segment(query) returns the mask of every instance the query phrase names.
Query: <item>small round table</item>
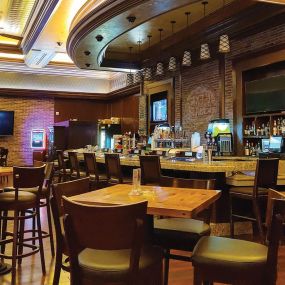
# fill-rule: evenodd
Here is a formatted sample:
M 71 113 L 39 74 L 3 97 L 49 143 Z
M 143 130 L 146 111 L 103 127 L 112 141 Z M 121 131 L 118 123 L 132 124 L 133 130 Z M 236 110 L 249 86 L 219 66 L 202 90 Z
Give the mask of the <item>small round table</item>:
M 9 273 L 11 270 L 11 265 L 5 263 L 1 263 L 0 261 L 0 275 L 3 275 Z M 0 167 L 0 177 L 5 176 L 7 176 L 13 174 L 13 167 Z M 1 196 L 1 192 L 0 194 Z

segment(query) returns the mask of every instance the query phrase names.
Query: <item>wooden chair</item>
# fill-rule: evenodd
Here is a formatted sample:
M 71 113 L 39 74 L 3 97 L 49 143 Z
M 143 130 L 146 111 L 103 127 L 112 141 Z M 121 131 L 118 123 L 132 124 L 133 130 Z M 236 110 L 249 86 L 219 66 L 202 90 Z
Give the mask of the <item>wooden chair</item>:
M 70 178 L 71 180 L 78 179 L 82 178 L 86 176 L 85 172 L 81 171 L 80 170 L 79 164 L 77 156 L 77 152 L 71 151 L 72 152 L 68 152 L 69 159 L 70 165 Z
M 107 184 L 107 179 L 106 175 L 103 175 L 99 173 L 99 171 L 98 166 L 96 161 L 96 157 L 95 153 L 84 153 L 84 158 L 86 170 L 86 177 L 87 175 L 90 179 L 91 185 L 94 185 L 95 189 L 99 189 L 103 187 Z
M 123 178 L 123 175 L 121 166 L 120 162 L 120 158 L 119 154 L 107 154 L 106 152 L 105 157 L 105 163 L 106 167 L 107 179 L 108 183 L 113 184 L 117 184 L 117 183 L 121 184 L 124 183 L 129 184 L 131 183 L 131 179 Z
M 70 178 L 70 169 L 68 169 L 67 170 L 65 161 L 64 156 L 64 154 L 62 150 L 56 150 L 56 153 L 58 161 L 58 169 L 56 174 L 58 175 L 58 182 L 65 181 Z
M 278 167 L 279 159 L 275 158 L 268 159 L 259 159 L 257 160 L 255 176 L 254 187 L 230 187 L 230 229 L 231 237 L 234 238 L 234 219 L 244 219 L 256 222 L 258 229 L 261 241 L 265 243 L 265 238 L 263 230 L 263 219 L 260 208 L 262 204 L 266 205 L 268 190 L 270 188 L 275 188 L 277 183 Z M 249 201 L 252 205 L 252 209 L 253 215 L 245 215 L 248 213 L 242 214 L 239 210 L 239 212 L 234 209 L 234 202 L 238 200 L 241 201 L 242 199 Z
M 20 264 L 23 258 L 29 256 L 38 252 L 40 252 L 42 270 L 42 274 L 46 274 L 42 234 L 40 216 L 40 200 L 44 178 L 45 165 L 38 167 L 13 167 L 13 184 L 15 191 L 6 192 L 0 193 L 0 201 L 1 221 L 3 221 L 0 245 L 1 245 L 1 252 L 0 257 L 12 259 L 12 279 L 11 284 L 16 284 L 16 262 L 18 259 Z M 25 221 L 34 217 L 36 217 L 37 225 L 37 236 L 33 237 L 26 237 L 26 233 L 34 232 L 31 230 L 25 230 Z M 9 236 L 11 235 L 7 231 L 7 221 L 13 220 L 13 227 L 12 240 Z M 10 242 L 13 242 L 12 249 L 12 255 L 5 254 L 5 245 Z M 34 193 L 23 191 L 19 191 L 19 188 L 34 188 L 37 187 L 38 191 Z M 39 246 L 28 243 L 36 239 L 39 241 Z M 9 217 L 8 212 L 13 211 L 14 215 Z M 24 248 L 30 249 L 30 251 L 23 251 Z M 34 211 L 30 209 L 36 209 Z
M 194 269 L 194 285 L 198 285 L 205 284 L 205 280 L 209 283 L 216 282 L 231 284 L 262 285 L 272 285 L 276 284 L 277 276 L 277 263 L 279 243 L 282 235 L 282 228 L 285 218 L 285 198 L 283 195 L 282 200 L 278 199 L 270 202 L 273 207 L 267 208 L 267 221 L 271 221 L 267 235 L 268 239 L 268 247 L 261 244 L 248 241 L 213 236 L 201 238 L 194 249 L 192 257 L 192 262 Z
M 159 185 L 161 177 L 161 173 L 160 160 L 159 156 L 155 155 L 148 155 L 146 156 L 139 156 L 141 172 L 141 182 L 144 186 L 145 184 L 149 185 Z
M 209 225 L 211 209 L 207 209 L 199 214 L 196 219 L 170 218 L 154 219 L 154 237 L 155 243 L 161 246 L 165 249 L 164 278 L 164 284 L 168 284 L 169 263 L 169 259 L 172 259 L 186 261 L 191 261 L 191 257 L 185 256 L 186 255 L 171 254 L 172 249 L 192 252 L 196 244 L 202 236 L 210 235 L 211 230 Z M 160 182 L 160 186 L 169 187 L 185 188 L 204 189 L 215 189 L 215 179 L 185 179 L 162 176 Z
M 46 150 L 41 150 L 37 151 L 33 151 L 33 161 L 40 161 L 45 162 L 47 157 L 47 153 Z
M 68 246 L 70 254 L 71 274 L 71 285 L 86 284 L 109 284 L 148 285 L 146 284 L 158 285 L 162 284 L 162 261 L 163 255 L 162 250 L 158 247 L 144 244 L 144 236 L 147 202 L 143 202 L 134 204 L 115 206 L 95 206 L 79 204 L 71 201 L 67 198 L 63 196 L 63 203 L 65 214 L 64 224 Z
M 69 271 L 69 264 L 62 261 L 65 254 L 66 258 L 69 254 L 65 238 L 65 234 L 63 230 L 63 226 L 62 219 L 63 215 L 62 200 L 63 195 L 67 197 L 81 194 L 89 192 L 89 185 L 90 181 L 89 177 L 80 179 L 61 183 L 55 184 L 52 187 L 52 196 L 50 201 L 53 215 L 54 223 L 54 227 L 56 235 L 56 254 L 55 265 L 54 270 L 53 285 L 58 285 L 60 277 L 61 269 Z

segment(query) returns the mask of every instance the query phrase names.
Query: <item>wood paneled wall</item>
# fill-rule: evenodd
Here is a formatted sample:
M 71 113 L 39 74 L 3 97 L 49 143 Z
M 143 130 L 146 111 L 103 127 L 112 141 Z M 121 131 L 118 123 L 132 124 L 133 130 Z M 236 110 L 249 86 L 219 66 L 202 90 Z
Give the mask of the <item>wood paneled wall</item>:
M 122 130 L 123 132 L 132 131 L 130 132 L 138 131 L 139 125 L 139 94 L 137 94 L 110 101 L 102 101 L 74 99 L 61 99 L 55 98 L 55 103 L 54 112 L 55 123 L 72 119 L 76 119 L 79 121 L 87 121 L 96 122 L 100 119 L 108 118 L 113 117 L 119 117 L 121 120 Z M 56 115 L 58 111 L 60 113 Z

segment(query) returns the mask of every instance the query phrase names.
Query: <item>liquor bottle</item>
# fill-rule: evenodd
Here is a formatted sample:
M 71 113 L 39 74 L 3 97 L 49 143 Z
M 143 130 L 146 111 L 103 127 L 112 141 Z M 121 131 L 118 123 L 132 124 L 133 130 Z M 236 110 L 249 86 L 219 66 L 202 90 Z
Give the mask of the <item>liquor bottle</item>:
M 282 135 L 282 118 L 279 119 L 278 131 L 278 135 Z
M 274 120 L 273 127 L 273 135 L 276 136 L 277 134 L 277 125 L 276 120 Z
M 282 125 L 281 129 L 282 131 L 282 135 L 285 135 L 285 119 L 282 120 Z
M 251 143 L 250 154 L 252 156 L 256 156 L 256 150 L 254 146 L 254 143 Z
M 244 135 L 247 136 L 249 135 L 248 125 L 247 124 L 244 131 Z
M 270 127 L 269 122 L 267 122 L 266 131 L 266 136 L 270 136 Z
M 266 134 L 265 125 L 263 122 L 261 129 L 261 136 L 265 136 Z
M 261 151 L 260 143 L 258 142 L 256 146 L 256 155 L 258 156 Z
M 245 149 L 244 150 L 245 156 L 249 156 L 250 155 L 249 148 L 249 143 L 250 142 L 246 141 Z
M 252 135 L 255 136 L 256 134 L 256 130 L 255 123 L 253 120 L 252 125 Z
M 261 136 L 262 134 L 260 125 L 257 130 L 257 136 Z

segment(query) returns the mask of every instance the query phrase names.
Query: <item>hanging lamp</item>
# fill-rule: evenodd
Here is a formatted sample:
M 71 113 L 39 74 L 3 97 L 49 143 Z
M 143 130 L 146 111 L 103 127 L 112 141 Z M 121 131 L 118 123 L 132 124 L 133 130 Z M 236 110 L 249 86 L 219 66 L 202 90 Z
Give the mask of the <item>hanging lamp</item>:
M 182 62 L 182 66 L 191 66 L 192 62 L 191 55 L 191 51 L 189 50 L 185 50 L 183 56 Z M 185 14 L 187 18 L 187 28 L 189 25 L 189 17 L 191 13 L 189 12 L 185 12 Z
M 130 70 L 128 74 L 127 72 L 127 77 L 126 82 L 127 86 L 130 86 L 134 84 L 134 77 L 132 72 L 131 71 L 131 59 L 132 47 L 129 47 L 129 64 Z
M 209 45 L 207 43 L 203 43 L 202 45 L 201 43 L 200 58 L 201 60 L 205 60 L 210 59 L 210 54 Z M 204 5 L 204 18 L 206 14 L 206 6 L 208 3 L 208 1 L 204 1 L 203 0 L 202 5 Z
M 169 60 L 168 69 L 168 70 L 173 72 L 174 71 L 175 71 L 177 66 L 176 62 L 176 58 L 173 56 L 171 56 Z M 174 26 L 176 22 L 177 21 L 172 21 L 170 22 L 172 26 L 172 37 L 174 34 Z
M 219 39 L 219 52 L 222 53 L 226 53 L 230 52 L 230 47 L 229 36 L 226 34 L 222 34 Z M 225 4 L 225 0 L 223 0 L 223 10 L 224 12 Z
M 161 60 L 157 63 L 156 68 L 156 75 L 159 76 L 163 75 L 164 73 L 164 68 L 163 63 Z M 161 28 L 159 29 L 160 35 L 160 58 L 161 56 L 161 37 L 163 29 Z
M 134 78 L 134 83 L 141 83 L 142 81 L 142 72 L 139 70 L 135 73 Z M 140 48 L 142 41 L 139 40 L 137 43 L 138 43 L 138 52 L 140 58 Z
M 150 67 L 146 67 L 144 70 L 144 78 L 147 82 L 148 81 L 152 79 L 152 68 Z M 152 35 L 148 35 L 147 38 L 148 36 L 148 48 L 150 48 L 150 44 Z

